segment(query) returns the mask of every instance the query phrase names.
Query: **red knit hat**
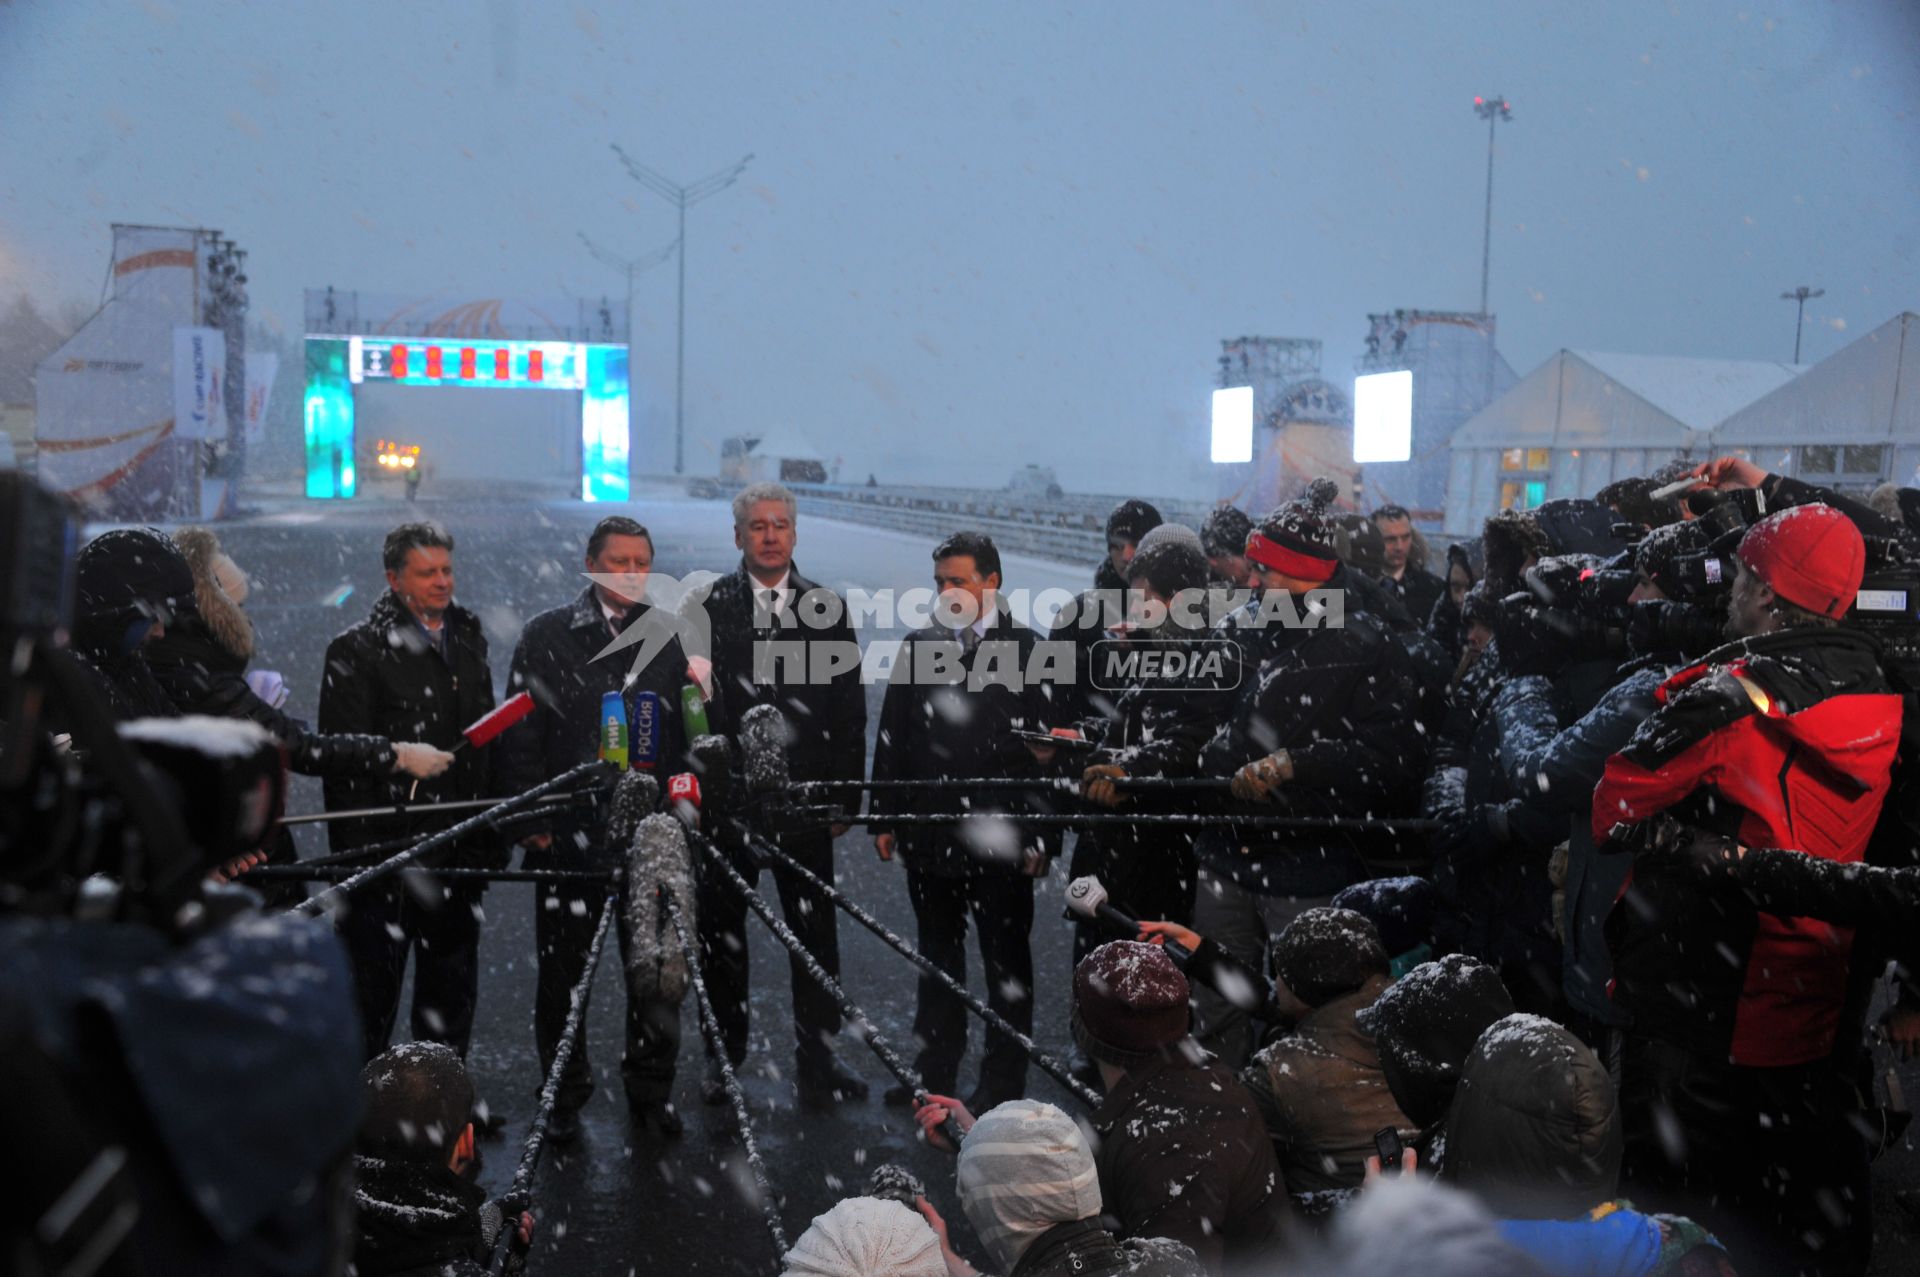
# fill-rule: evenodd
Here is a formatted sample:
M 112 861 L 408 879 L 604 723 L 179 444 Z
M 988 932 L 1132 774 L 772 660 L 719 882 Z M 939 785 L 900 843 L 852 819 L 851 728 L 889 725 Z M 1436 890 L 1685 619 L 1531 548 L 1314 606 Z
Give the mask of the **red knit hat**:
M 1073 977 L 1072 1026 L 1076 1040 L 1091 1055 L 1125 1067 L 1149 1057 L 1186 1037 L 1189 1027 L 1189 986 L 1185 977 L 1160 947 L 1125 939 L 1101 945 L 1078 964 Z
M 1861 584 L 1866 563 L 1863 536 L 1853 522 L 1839 510 L 1815 502 L 1780 511 L 1753 525 L 1741 539 L 1737 552 L 1739 559 L 1780 597 L 1804 609 L 1837 620 L 1852 606 Z

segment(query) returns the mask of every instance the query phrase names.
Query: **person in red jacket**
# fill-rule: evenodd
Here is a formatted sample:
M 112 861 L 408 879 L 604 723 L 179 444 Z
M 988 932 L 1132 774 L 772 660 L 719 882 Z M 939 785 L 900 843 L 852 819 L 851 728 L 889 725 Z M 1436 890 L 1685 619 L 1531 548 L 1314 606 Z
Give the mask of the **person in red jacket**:
M 1616 965 L 1612 996 L 1631 1021 L 1621 1058 L 1628 1175 L 1666 1203 L 1678 1192 L 1728 1238 L 1742 1270 L 1761 1261 L 1785 1271 L 1846 1271 L 1866 1219 L 1866 1168 L 1862 1146 L 1846 1137 L 1846 1116 L 1858 1103 L 1830 1061 L 1840 1027 L 1852 932 L 1815 920 L 1764 913 L 1743 893 L 1719 890 L 1685 857 L 1641 856 L 1621 893 L 1607 927 Z M 1889 787 L 1903 712 L 1868 637 L 1839 625 L 1861 585 L 1866 547 L 1857 528 L 1840 511 L 1818 504 L 1790 508 L 1753 525 L 1740 542 L 1727 632 L 1737 640 L 1670 678 L 1656 694 L 1661 706 L 1607 766 L 1591 810 L 1595 844 L 1622 850 L 1633 838 L 1668 844 L 1723 838 L 1849 864 L 1860 861 Z

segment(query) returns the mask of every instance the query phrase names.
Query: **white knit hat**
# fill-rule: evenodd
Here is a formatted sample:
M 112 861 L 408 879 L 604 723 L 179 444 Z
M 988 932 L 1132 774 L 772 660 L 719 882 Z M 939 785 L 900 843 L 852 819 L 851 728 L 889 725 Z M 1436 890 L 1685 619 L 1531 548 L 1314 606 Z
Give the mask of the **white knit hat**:
M 845 1198 L 823 1215 L 817 1216 L 784 1257 L 786 1277 L 947 1277 L 947 1271 L 937 1238 L 923 1216 L 900 1203 L 869 1197 Z
M 1091 1149 L 1081 1129 L 1059 1108 L 1029 1099 L 1002 1103 L 977 1121 L 961 1145 L 957 1170 L 957 1186 L 964 1212 L 997 1264 L 1011 1270 L 1034 1240 L 1056 1225 L 1096 1217 L 1101 1213 L 1103 1201 Z

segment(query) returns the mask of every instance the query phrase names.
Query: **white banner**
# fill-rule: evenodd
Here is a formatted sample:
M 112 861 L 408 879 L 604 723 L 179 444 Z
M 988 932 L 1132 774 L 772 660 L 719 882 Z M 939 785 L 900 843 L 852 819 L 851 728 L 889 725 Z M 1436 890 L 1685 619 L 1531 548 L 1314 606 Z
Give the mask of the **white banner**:
M 180 326 L 173 329 L 173 388 L 175 433 L 178 437 L 200 440 L 226 437 L 223 389 L 225 370 L 224 333 L 214 328 Z
M 266 408 L 277 375 L 278 354 L 269 352 L 249 352 L 245 357 L 245 400 L 246 406 L 245 437 L 250 444 L 260 442 L 264 437 L 264 423 Z

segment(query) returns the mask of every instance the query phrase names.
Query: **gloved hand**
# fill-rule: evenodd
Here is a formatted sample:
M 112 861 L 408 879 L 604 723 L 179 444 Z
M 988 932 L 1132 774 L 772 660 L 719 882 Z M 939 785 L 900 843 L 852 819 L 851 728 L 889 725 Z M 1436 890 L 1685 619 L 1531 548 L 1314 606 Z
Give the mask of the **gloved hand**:
M 1113 764 L 1100 764 L 1086 768 L 1082 777 L 1082 793 L 1088 800 L 1107 808 L 1118 808 L 1128 800 L 1129 794 L 1115 785 L 1113 780 L 1127 778 L 1127 773 L 1124 768 Z
M 419 742 L 395 742 L 392 747 L 395 754 L 394 770 L 420 780 L 436 777 L 445 772 L 454 760 L 453 754 Z
M 244 677 L 247 685 L 261 700 L 274 709 L 282 708 L 289 696 L 289 689 L 280 672 L 269 670 L 250 670 Z

